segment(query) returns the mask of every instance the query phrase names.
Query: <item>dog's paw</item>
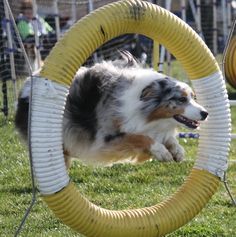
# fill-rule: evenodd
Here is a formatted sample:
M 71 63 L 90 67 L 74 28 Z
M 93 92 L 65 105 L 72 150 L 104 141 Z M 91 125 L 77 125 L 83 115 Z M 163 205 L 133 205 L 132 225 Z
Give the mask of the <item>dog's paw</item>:
M 172 154 L 173 159 L 177 162 L 179 162 L 183 160 L 184 159 L 185 151 L 184 149 L 178 142 L 175 138 L 170 139 L 166 144 L 166 147 L 168 151 Z
M 163 162 L 168 162 L 173 161 L 173 158 L 171 153 L 167 150 L 165 146 L 159 143 L 155 143 L 152 145 L 150 150 L 155 159 L 156 159 Z
M 173 158 L 176 162 L 180 162 L 180 161 L 184 160 L 185 151 L 184 151 L 183 147 L 178 144 L 173 146 L 172 146 L 170 150 L 169 150 L 173 157 Z

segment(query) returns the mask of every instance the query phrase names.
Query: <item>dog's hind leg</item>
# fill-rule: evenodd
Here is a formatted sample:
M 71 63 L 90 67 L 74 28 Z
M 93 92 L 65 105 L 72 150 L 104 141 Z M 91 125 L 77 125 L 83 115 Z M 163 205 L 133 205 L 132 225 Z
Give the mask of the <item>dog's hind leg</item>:
M 121 136 L 115 138 L 115 139 L 107 141 L 103 149 L 102 154 L 103 159 L 106 159 L 107 162 L 117 162 L 128 159 L 134 163 L 138 163 L 143 162 L 150 159 L 151 157 L 151 153 L 149 152 L 152 144 L 154 143 L 153 139 L 147 136 L 139 134 L 129 134 L 125 133 Z

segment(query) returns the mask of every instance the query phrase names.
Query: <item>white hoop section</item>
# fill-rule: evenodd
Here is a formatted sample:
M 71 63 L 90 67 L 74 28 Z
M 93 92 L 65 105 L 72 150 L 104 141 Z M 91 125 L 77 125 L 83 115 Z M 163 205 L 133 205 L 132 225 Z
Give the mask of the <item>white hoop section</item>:
M 68 87 L 49 80 L 38 77 L 33 77 L 33 88 L 31 119 L 31 148 L 33 160 L 34 174 L 39 186 L 40 193 L 44 195 L 55 193 L 67 186 L 69 182 L 69 179 L 64 162 L 63 150 L 62 131 L 63 114 L 66 97 L 68 93 Z
M 194 89 L 196 93 L 198 102 L 205 106 L 205 107 L 209 113 L 209 117 L 207 121 L 201 125 L 201 128 L 199 133 L 200 137 L 199 142 L 199 147 L 196 162 L 194 168 L 206 170 L 215 175 L 219 177 L 223 180 L 224 176 L 224 172 L 227 170 L 228 164 L 226 157 L 227 157 L 229 150 L 229 145 L 224 146 L 223 144 L 228 144 L 231 140 L 231 124 L 230 107 L 223 77 L 221 71 L 207 77 L 192 81 Z

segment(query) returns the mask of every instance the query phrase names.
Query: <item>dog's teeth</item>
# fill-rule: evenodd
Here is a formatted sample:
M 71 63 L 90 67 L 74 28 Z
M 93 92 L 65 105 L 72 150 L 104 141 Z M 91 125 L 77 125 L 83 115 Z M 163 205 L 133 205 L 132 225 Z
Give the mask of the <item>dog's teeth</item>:
M 187 127 L 195 129 L 199 126 L 199 122 L 197 120 L 193 120 L 189 119 L 182 115 L 175 115 L 174 117 L 177 121 L 186 125 Z
M 189 119 L 184 116 L 180 115 L 176 115 L 175 117 L 177 121 L 186 125 L 187 127 L 195 129 L 199 126 L 199 122 L 198 121 Z

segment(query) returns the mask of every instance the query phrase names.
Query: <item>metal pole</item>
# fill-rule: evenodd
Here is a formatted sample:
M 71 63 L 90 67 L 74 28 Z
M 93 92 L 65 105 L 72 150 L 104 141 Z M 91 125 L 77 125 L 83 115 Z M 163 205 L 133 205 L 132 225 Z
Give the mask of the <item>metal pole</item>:
M 159 57 L 159 43 L 157 41 L 153 41 L 153 50 L 152 57 L 153 55 L 152 60 L 152 65 L 154 70 L 157 71 L 158 71 Z
M 227 13 L 226 8 L 226 0 L 221 0 L 222 13 L 223 25 L 223 35 L 224 43 L 226 42 L 227 36 L 228 35 L 227 28 L 227 20 L 226 16 L 227 18 L 226 13 Z
M 184 22 L 186 22 L 186 1 L 185 0 L 181 0 L 181 17 Z
M 54 0 L 53 5 L 54 3 L 54 9 L 55 19 L 55 23 L 56 33 L 57 41 L 59 41 L 60 37 L 60 24 L 59 15 L 58 4 L 58 0 Z
M 77 20 L 77 9 L 76 0 L 72 0 L 71 9 L 71 19 L 73 25 Z
M 10 6 L 8 2 L 9 1 L 4 2 L 6 3 L 9 13 L 12 25 L 14 29 L 16 36 L 18 42 L 22 51 L 24 58 L 26 62 L 29 75 L 32 75 L 32 69 L 31 65 L 29 61 L 29 59 L 25 50 L 20 34 L 19 34 L 17 26 L 15 22 L 14 17 L 11 11 Z
M 12 37 L 11 26 L 11 22 L 9 14 L 9 10 L 7 6 L 7 0 L 4 0 L 4 7 L 6 22 L 6 31 L 8 43 L 7 52 L 9 52 L 10 61 L 11 77 L 13 85 L 14 99 L 14 110 L 16 110 L 17 98 L 16 78 L 15 66 L 14 55 L 14 51 Z
M 2 91 L 3 99 L 2 97 L 3 102 L 3 106 L 0 110 L 2 112 L 7 119 L 8 113 L 8 103 L 7 86 L 7 79 L 10 78 L 9 71 L 8 69 L 7 71 L 7 60 L 10 58 L 5 56 L 4 47 L 5 42 L 4 35 L 3 24 L 0 24 L 0 81 L 2 81 Z M 0 8 L 3 9 L 4 9 L 4 5 L 3 0 L 0 0 Z M 0 15 L 0 22 L 3 22 L 4 18 L 4 16 L 2 15 Z
M 197 13 L 196 8 L 194 4 L 193 0 L 189 0 L 190 7 L 192 12 L 192 14 L 194 18 L 195 23 L 197 24 Z
M 32 208 L 36 201 L 36 187 L 35 185 L 33 172 L 31 148 L 29 148 L 30 166 L 31 170 L 32 188 L 32 199 L 30 205 L 27 209 L 25 214 L 21 222 L 14 235 L 14 236 L 18 236 L 23 227 L 28 216 Z M 6 16 L 6 20 L 13 23 L 13 26 L 16 31 L 18 40 L 19 40 L 20 46 L 22 47 L 24 55 L 24 56 L 27 60 L 27 56 L 23 46 L 23 44 L 22 42 L 15 23 L 14 20 L 9 4 L 7 0 L 0 0 L 1 5 L 3 2 L 4 4 L 4 8 Z M 30 120 L 31 114 L 31 107 L 30 105 L 29 111 L 29 122 L 28 126 L 30 129 L 30 125 L 31 119 Z M 8 47 L 11 48 L 12 48 L 11 42 L 11 37 L 9 37 L 8 40 Z M 30 65 L 28 65 L 29 67 L 29 72 L 32 72 Z M 31 102 L 32 94 L 30 97 L 30 103 L 31 105 Z M 2 71 L 0 71 L 0 75 L 2 76 Z M 33 82 L 31 80 L 31 88 Z M 9 33 L 9 29 L 7 31 L 6 33 Z M 28 59 L 27 61 L 26 59 L 27 63 L 29 63 Z M 32 93 L 32 87 L 31 89 L 31 95 Z M 30 143 L 30 137 L 29 139 L 29 145 Z M 2 37 L 2 33 L 1 35 L 0 37 Z M 10 38 L 10 42 L 9 44 L 9 40 Z M 10 18 L 11 20 L 11 21 L 9 20 Z M 28 134 L 30 134 L 29 131 Z
M 3 108 L 1 108 L 1 110 L 6 118 L 8 117 L 8 99 L 7 84 L 7 80 L 4 76 L 4 78 L 2 78 L 2 85 L 3 101 Z
M 163 70 L 164 63 L 165 53 L 165 49 L 163 45 L 161 45 L 160 55 L 160 59 L 158 65 L 158 71 L 159 73 L 163 73 L 164 69 Z
M 232 19 L 231 6 L 231 0 L 227 0 L 227 33 L 229 33 L 231 28 L 232 23 Z
M 88 1 L 89 9 L 89 13 L 93 11 L 94 10 L 93 1 L 94 0 L 90 0 Z
M 35 51 L 37 63 L 37 67 L 33 69 L 35 70 L 40 68 L 41 66 L 41 62 L 40 45 L 38 32 L 39 32 L 38 26 L 37 11 L 37 7 L 36 0 L 32 0 L 33 6 L 33 22 L 32 20 L 34 33 L 35 43 L 35 49 L 36 49 Z
M 197 29 L 198 33 L 202 39 L 204 38 L 203 35 L 201 21 L 201 0 L 197 0 L 196 8 L 197 16 L 197 23 L 196 21 L 197 25 Z
M 89 13 L 93 11 L 94 9 L 93 0 L 89 0 L 88 2 L 89 6 L 88 4 Z M 98 57 L 96 52 L 93 54 L 93 58 L 94 62 L 98 62 Z
M 203 40 L 204 38 L 202 33 L 201 22 L 201 7 L 200 0 L 197 0 L 197 3 L 196 8 L 193 0 L 189 0 L 190 7 L 192 12 L 192 14 L 194 18 L 194 20 L 196 24 L 197 32 L 200 36 Z
M 217 4 L 216 6 L 217 1 L 215 0 L 213 0 L 213 54 L 216 55 L 217 55 L 218 51 L 217 33 Z
M 227 180 L 226 172 L 225 171 L 224 176 L 223 182 L 226 190 L 232 202 L 232 205 L 235 206 L 236 206 L 236 199 L 234 199 L 234 198 L 231 191 L 228 183 Z
M 169 51 L 166 51 L 167 61 L 167 70 L 166 74 L 169 75 L 170 75 L 171 69 L 171 55 Z M 171 8 L 172 0 L 170 0 L 166 2 L 166 9 L 170 11 L 171 11 Z
M 164 69 L 163 70 L 165 55 L 165 49 L 163 45 L 161 47 L 160 58 L 158 66 L 158 72 L 163 73 Z M 171 6 L 172 0 L 166 0 L 165 3 L 165 8 L 170 11 L 171 10 Z
M 171 54 L 168 50 L 167 53 L 167 73 L 166 74 L 170 76 L 171 72 Z
M 32 195 L 30 204 L 26 210 L 24 215 L 14 235 L 14 237 L 17 237 L 20 233 L 21 232 L 26 221 L 29 216 L 30 213 L 37 200 L 37 190 L 35 181 L 34 176 L 33 161 L 32 157 L 31 140 L 31 126 L 32 108 L 32 103 L 33 89 L 33 85 L 34 79 L 33 81 L 33 77 L 31 74 L 31 86 L 29 100 L 29 105 L 28 124 L 28 142 L 29 152 L 30 170 L 31 174 L 32 190 Z

